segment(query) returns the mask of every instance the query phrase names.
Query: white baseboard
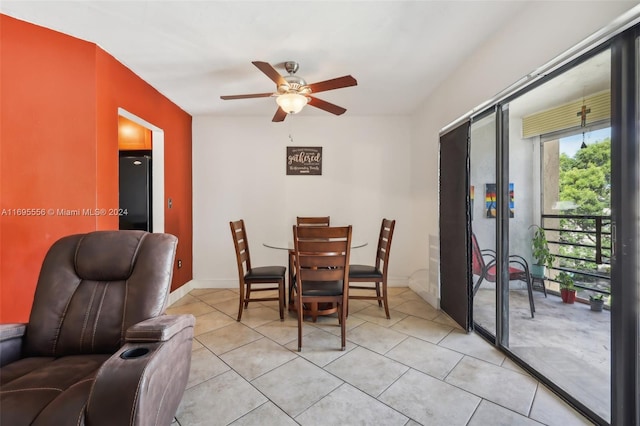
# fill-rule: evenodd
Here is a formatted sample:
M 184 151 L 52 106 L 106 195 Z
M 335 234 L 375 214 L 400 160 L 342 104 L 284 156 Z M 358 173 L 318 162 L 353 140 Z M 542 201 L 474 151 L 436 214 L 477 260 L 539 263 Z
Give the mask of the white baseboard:
M 222 289 L 237 288 L 238 284 L 238 280 L 192 280 L 170 293 L 168 301 L 168 306 L 172 304 L 189 293 L 192 289 L 209 288 Z
M 175 290 L 170 293 L 167 306 L 171 305 L 181 298 L 188 294 L 194 287 L 192 287 L 192 285 L 193 281 L 189 281 L 182 286 Z
M 428 303 L 436 309 L 440 309 L 439 298 L 434 290 L 433 286 L 429 284 L 432 280 L 430 270 L 426 269 L 416 270 L 409 278 L 408 283 L 409 288 L 417 294 Z
M 189 293 L 193 289 L 209 288 L 220 289 L 233 289 L 237 288 L 238 284 L 237 280 L 191 280 L 169 294 L 168 306 L 172 304 Z M 424 285 L 420 285 L 408 277 L 389 277 L 388 282 L 388 287 L 409 287 L 431 305 L 439 309 L 439 302 L 438 298 L 431 295 L 425 290 Z

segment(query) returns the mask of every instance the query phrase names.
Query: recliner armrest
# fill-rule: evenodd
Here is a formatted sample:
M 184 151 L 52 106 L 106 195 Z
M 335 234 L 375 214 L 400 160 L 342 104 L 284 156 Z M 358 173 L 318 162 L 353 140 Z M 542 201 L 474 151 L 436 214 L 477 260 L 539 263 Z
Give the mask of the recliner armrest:
M 13 323 L 11 324 L 0 324 L 0 366 L 3 366 L 19 359 L 21 355 L 23 337 L 24 337 L 26 330 L 26 324 L 22 323 Z
M 162 316 L 139 323 L 129 328 L 126 333 L 126 343 L 102 365 L 97 374 L 87 402 L 85 414 L 85 425 L 92 426 L 128 425 L 132 426 L 169 425 L 179 405 L 187 383 L 190 369 L 193 334 L 195 319 L 191 314 L 172 316 Z
M 125 343 L 146 342 L 166 342 L 183 329 L 194 326 L 195 322 L 195 318 L 191 315 L 161 315 L 138 323 L 128 328 L 125 335 Z

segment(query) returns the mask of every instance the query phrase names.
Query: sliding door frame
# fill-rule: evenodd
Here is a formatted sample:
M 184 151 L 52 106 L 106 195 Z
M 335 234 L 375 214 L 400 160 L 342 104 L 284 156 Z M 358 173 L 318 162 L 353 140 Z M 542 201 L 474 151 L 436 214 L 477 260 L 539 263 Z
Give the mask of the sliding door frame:
M 498 107 L 496 125 L 496 177 L 497 199 L 496 222 L 496 259 L 497 263 L 496 274 L 496 342 L 499 347 L 509 347 L 509 235 L 509 113 L 508 104 L 500 104 Z

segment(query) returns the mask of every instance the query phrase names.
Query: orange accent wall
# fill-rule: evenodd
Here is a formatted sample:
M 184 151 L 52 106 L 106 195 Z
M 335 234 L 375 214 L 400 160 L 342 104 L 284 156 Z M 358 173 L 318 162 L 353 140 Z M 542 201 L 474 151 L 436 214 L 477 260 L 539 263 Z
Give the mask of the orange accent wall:
M 119 150 L 125 151 L 132 150 L 152 150 L 152 134 L 151 130 L 122 116 L 118 116 L 118 144 Z
M 165 197 L 173 199 L 173 209 L 165 209 L 165 231 L 179 238 L 177 258 L 182 260 L 183 268 L 174 270 L 172 291 L 192 279 L 192 194 L 191 167 L 191 117 L 115 59 L 94 44 L 0 14 L 0 213 L 0 323 L 27 321 L 42 260 L 52 242 L 65 235 L 118 227 L 118 218 L 111 216 L 90 216 L 82 214 L 83 209 L 113 208 L 118 206 L 118 107 L 122 108 L 165 130 Z

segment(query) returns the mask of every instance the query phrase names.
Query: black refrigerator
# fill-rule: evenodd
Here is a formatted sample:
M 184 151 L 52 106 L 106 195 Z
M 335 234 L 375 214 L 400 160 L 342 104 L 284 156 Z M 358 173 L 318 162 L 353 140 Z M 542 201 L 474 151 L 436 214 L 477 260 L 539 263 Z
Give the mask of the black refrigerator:
M 151 156 L 147 154 L 134 155 L 126 152 L 121 152 L 119 163 L 119 206 L 120 210 L 119 221 L 119 228 L 122 229 L 152 231 L 152 213 L 151 209 L 152 193 Z

